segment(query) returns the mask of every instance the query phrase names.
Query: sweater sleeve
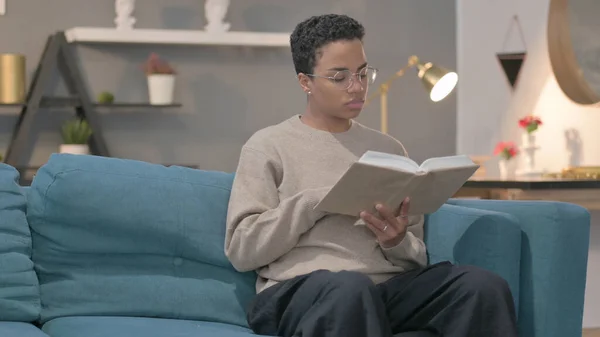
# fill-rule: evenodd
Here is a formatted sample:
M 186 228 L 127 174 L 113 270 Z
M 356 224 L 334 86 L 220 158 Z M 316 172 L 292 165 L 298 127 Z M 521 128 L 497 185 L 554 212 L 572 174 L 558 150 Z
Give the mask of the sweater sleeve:
M 225 248 L 225 253 L 237 271 L 252 271 L 269 264 L 290 251 L 297 243 L 301 235 L 310 229 L 324 214 L 313 209 L 329 188 L 307 190 L 280 201 L 277 185 L 278 178 L 281 174 L 281 164 L 260 151 L 245 147 L 242 151 L 233 184 L 228 209 Z
M 393 265 L 406 267 L 406 269 L 412 269 L 426 266 L 427 262 L 426 246 L 422 239 L 423 235 L 424 216 L 420 215 L 421 216 L 414 216 L 409 218 L 409 226 L 406 234 L 403 240 L 395 246 L 390 248 L 381 248 L 385 256 Z

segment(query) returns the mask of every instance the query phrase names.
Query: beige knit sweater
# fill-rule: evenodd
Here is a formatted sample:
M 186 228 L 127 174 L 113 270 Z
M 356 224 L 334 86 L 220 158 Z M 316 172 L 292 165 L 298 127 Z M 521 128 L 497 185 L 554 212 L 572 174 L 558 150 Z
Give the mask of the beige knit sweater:
M 383 282 L 397 273 L 426 265 L 426 249 L 422 239 L 423 216 L 411 218 L 411 226 L 404 240 L 398 245 L 390 249 L 384 249 L 379 246 L 373 233 L 365 226 L 355 226 L 360 218 L 336 214 L 326 214 L 315 211 L 314 207 L 345 170 L 367 150 L 372 150 L 405 155 L 404 147 L 395 139 L 354 121 L 348 131 L 341 133 L 326 132 L 307 126 L 297 115 L 278 124 L 258 131 L 243 146 L 230 198 L 227 221 L 225 252 L 235 268 L 240 271 L 256 270 L 259 276 L 257 283 L 257 293 L 278 282 L 320 269 L 357 271 L 366 274 L 376 283 Z M 388 205 L 395 208 L 399 205 Z

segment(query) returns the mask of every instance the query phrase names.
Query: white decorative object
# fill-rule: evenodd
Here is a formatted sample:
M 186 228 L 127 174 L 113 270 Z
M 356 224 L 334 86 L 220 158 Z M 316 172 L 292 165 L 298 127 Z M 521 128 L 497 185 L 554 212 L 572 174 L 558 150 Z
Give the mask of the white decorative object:
M 535 152 L 539 150 L 539 148 L 536 143 L 536 137 L 535 133 L 524 132 L 522 135 L 521 148 L 523 155 L 524 160 L 523 164 L 523 168 L 516 173 L 520 176 L 535 177 L 541 176 L 543 172 L 536 169 L 535 158 Z
M 116 25 L 116 30 L 132 30 L 136 20 L 132 15 L 135 7 L 135 0 L 115 0 L 115 7 L 116 17 L 114 21 Z
M 577 167 L 581 165 L 582 147 L 582 141 L 579 134 L 578 130 L 574 129 L 569 129 L 565 131 L 565 135 L 566 147 L 569 154 L 568 159 L 567 167 Z
M 5 15 L 6 13 L 6 0 L 0 0 L 0 15 Z
M 90 153 L 89 146 L 85 144 L 61 144 L 59 148 L 59 152 L 62 153 L 74 154 L 79 155 L 87 155 Z
M 508 178 L 508 160 L 504 159 L 500 159 L 498 165 L 499 163 L 499 175 L 502 180 L 504 180 Z
M 227 46 L 272 47 L 285 48 L 289 48 L 289 43 L 290 33 L 243 32 L 229 32 L 226 34 L 216 34 L 207 32 L 203 30 L 148 29 L 118 30 L 114 28 L 86 27 L 74 27 L 65 31 L 66 38 L 69 43 L 113 43 L 136 44 L 177 45 L 204 45 Z
M 230 27 L 230 23 L 224 21 L 225 17 L 227 13 L 230 2 L 230 0 L 205 0 L 205 4 L 204 6 L 205 12 L 205 16 L 207 23 L 205 26 L 205 31 L 212 33 L 223 33 L 229 31 Z
M 173 102 L 175 80 L 175 76 L 172 74 L 151 74 L 147 76 L 150 103 L 154 105 L 163 105 L 172 104 Z
M 508 159 L 500 158 L 499 163 L 498 161 L 499 175 L 501 180 L 510 180 L 515 178 L 515 171 L 516 161 L 514 158 Z

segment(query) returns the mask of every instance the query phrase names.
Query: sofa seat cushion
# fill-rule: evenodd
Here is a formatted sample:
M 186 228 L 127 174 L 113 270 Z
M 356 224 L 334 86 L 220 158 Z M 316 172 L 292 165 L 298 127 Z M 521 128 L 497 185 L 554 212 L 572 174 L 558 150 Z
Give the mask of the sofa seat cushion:
M 0 322 L 0 336 L 5 337 L 48 337 L 48 335 L 43 332 L 37 327 L 33 325 L 28 323 L 18 322 Z
M 255 273 L 239 273 L 231 265 L 224 252 L 225 222 L 233 175 L 228 173 L 203 171 L 182 167 L 169 167 L 132 160 L 81 155 L 54 154 L 38 172 L 28 192 L 28 216 L 33 238 L 33 259 L 40 282 L 42 303 L 41 322 L 64 316 L 108 316 L 153 317 L 218 322 L 247 326 L 245 309 L 255 295 Z
M 43 330 L 52 337 L 166 337 L 258 337 L 250 330 L 239 326 L 220 323 L 185 320 L 154 318 L 128 317 L 96 317 L 85 316 L 81 317 L 65 317 L 52 320 L 43 325 Z
M 0 321 L 29 322 L 35 321 L 39 317 L 40 309 L 40 297 L 38 280 L 34 270 L 34 265 L 31 258 L 32 250 L 32 238 L 26 215 L 27 201 L 22 188 L 18 185 L 19 177 L 18 171 L 10 166 L 0 163 Z

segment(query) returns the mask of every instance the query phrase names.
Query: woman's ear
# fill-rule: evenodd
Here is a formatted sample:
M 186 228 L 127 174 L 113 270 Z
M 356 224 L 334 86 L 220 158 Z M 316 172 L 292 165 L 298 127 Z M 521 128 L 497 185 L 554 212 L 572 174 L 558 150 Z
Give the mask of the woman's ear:
M 309 76 L 306 75 L 302 73 L 299 73 L 298 76 L 299 83 L 303 91 L 307 94 L 309 94 L 311 91 L 312 82 L 310 80 Z

